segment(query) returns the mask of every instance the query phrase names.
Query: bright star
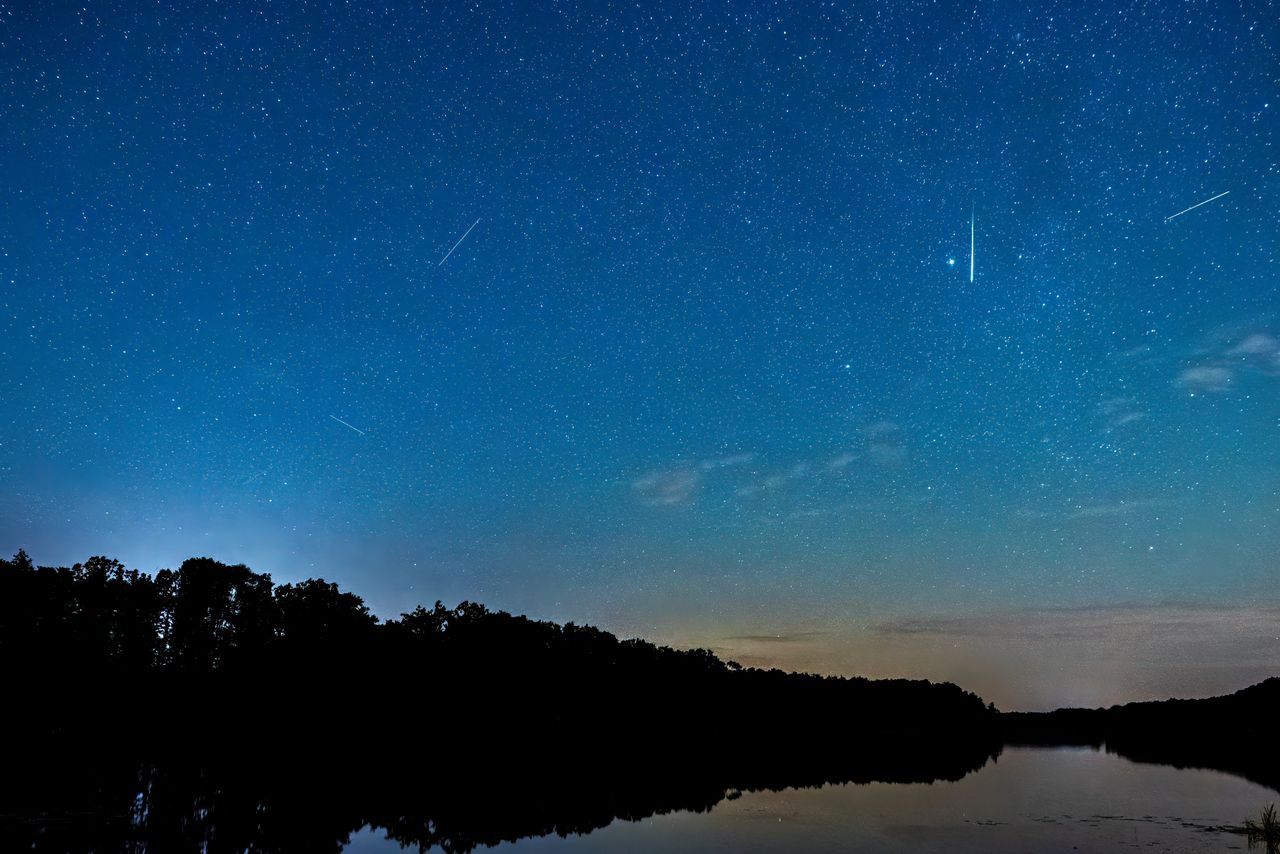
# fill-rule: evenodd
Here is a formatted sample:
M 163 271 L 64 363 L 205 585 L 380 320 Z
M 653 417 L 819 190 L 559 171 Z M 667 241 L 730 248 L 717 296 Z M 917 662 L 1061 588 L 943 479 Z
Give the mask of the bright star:
M 954 258 L 949 258 L 946 263 L 950 266 L 954 266 L 956 262 Z

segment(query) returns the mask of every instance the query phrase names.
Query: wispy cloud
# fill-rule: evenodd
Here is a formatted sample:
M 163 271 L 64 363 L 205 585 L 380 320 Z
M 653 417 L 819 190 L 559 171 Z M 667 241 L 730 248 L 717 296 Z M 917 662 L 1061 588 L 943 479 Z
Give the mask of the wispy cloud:
M 830 459 L 827 463 L 827 468 L 832 471 L 842 471 L 859 458 L 858 455 L 852 452 L 844 452 Z
M 702 476 L 699 470 L 692 468 L 675 469 L 650 472 L 632 482 L 632 489 L 642 502 L 650 506 L 671 506 L 685 504 L 694 498 L 701 484 Z
M 1124 499 L 1107 502 L 1077 502 L 1064 509 L 1020 508 L 1013 512 L 1019 518 L 1031 520 L 1048 520 L 1061 521 L 1116 518 L 1139 514 L 1169 506 L 1171 501 L 1167 499 L 1155 498 L 1141 498 L 1139 499 Z
M 1020 518 L 1033 520 L 1050 519 L 1055 517 L 1054 513 L 1044 510 L 1023 507 L 1015 510 L 1014 515 Z
M 883 660 L 895 660 L 897 672 L 936 673 L 946 672 L 949 677 L 1006 708 L 1043 709 L 1065 706 L 1097 706 L 1136 700 L 1221 695 L 1274 675 L 1280 602 L 1264 600 L 1244 601 L 1166 600 L 1143 602 L 1104 602 L 1061 607 L 994 608 L 905 614 L 871 625 L 869 647 Z M 753 653 L 779 661 L 801 659 L 811 646 L 755 646 Z
M 755 458 L 755 453 L 741 453 L 723 457 L 703 459 L 698 465 L 701 470 L 708 471 L 725 468 L 741 466 L 751 463 Z
M 785 644 L 812 641 L 830 633 L 823 631 L 799 631 L 774 634 L 751 634 L 731 636 L 724 638 L 725 641 L 760 643 L 774 643 Z
M 1228 391 L 1235 378 L 1232 368 L 1220 365 L 1198 365 L 1183 369 L 1178 376 L 1178 384 L 1192 394 L 1219 394 Z
M 1141 409 L 1130 397 L 1113 397 L 1101 402 L 1098 407 L 1099 416 L 1103 422 L 1105 431 L 1111 432 L 1146 419 L 1149 413 Z
M 1120 357 L 1127 359 L 1141 359 L 1149 356 L 1153 353 L 1151 346 L 1146 344 L 1139 344 L 1124 350 L 1119 353 Z
M 802 461 L 792 465 L 784 471 L 771 474 L 744 485 L 735 490 L 735 494 L 740 497 L 750 497 L 782 489 L 793 481 L 804 479 L 812 473 L 813 469 L 812 465 Z
M 1251 332 L 1228 349 L 1227 354 L 1234 357 L 1261 362 L 1259 367 L 1268 368 L 1280 367 L 1280 339 L 1267 332 Z
M 1275 377 L 1280 376 L 1280 339 L 1268 330 L 1229 328 L 1216 332 L 1209 343 L 1196 351 L 1194 363 L 1183 368 L 1177 376 L 1177 383 L 1191 394 L 1222 394 L 1231 390 L 1243 373 Z
M 1102 503 L 1079 505 L 1067 513 L 1067 519 L 1088 519 L 1118 517 L 1130 515 L 1163 506 L 1166 503 L 1158 499 L 1140 499 L 1136 500 L 1123 500 L 1112 503 Z
M 932 635 L 954 637 L 981 637 L 1006 639 L 1049 638 L 1077 638 L 1091 640 L 1098 637 L 1100 631 L 1139 627 L 1145 630 L 1164 630 L 1224 623 L 1258 624 L 1264 634 L 1280 615 L 1280 605 L 1263 605 L 1247 608 L 1192 602 L 1165 602 L 1151 604 L 1133 603 L 1033 608 L 965 615 L 929 615 L 896 618 L 879 623 L 873 629 L 881 635 Z
M 886 468 L 898 468 L 906 462 L 906 448 L 899 425 L 889 420 L 882 420 L 866 426 L 863 431 L 867 444 L 867 454 L 873 464 Z
M 1145 412 L 1129 412 L 1118 415 L 1109 421 L 1108 426 L 1112 430 L 1145 419 L 1149 413 Z
M 855 463 L 864 461 L 872 466 L 889 469 L 900 468 L 907 461 L 907 448 L 900 426 L 895 421 L 883 419 L 865 425 L 859 430 L 854 445 L 831 456 L 818 456 L 791 462 L 780 461 L 761 466 L 757 453 L 745 452 L 675 461 L 665 468 L 653 470 L 632 481 L 633 491 L 642 502 L 651 506 L 669 506 L 690 503 L 704 490 L 709 493 L 730 489 L 737 498 L 751 498 L 782 492 L 791 485 L 826 477 L 833 479 Z
M 631 484 L 634 495 L 643 503 L 649 506 L 676 506 L 690 503 L 695 499 L 710 477 L 719 471 L 749 465 L 755 458 L 755 453 L 743 452 L 724 456 L 708 457 L 696 461 L 676 462 L 667 467 L 652 470 L 633 480 Z

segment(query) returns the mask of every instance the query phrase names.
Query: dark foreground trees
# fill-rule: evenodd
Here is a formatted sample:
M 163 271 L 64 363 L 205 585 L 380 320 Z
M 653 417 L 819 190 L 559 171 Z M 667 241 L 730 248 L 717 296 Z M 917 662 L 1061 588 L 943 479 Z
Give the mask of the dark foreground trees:
M 37 567 L 21 551 L 12 561 L 0 561 L 0 672 L 30 733 L 59 732 L 72 736 L 96 715 L 111 714 L 135 737 L 177 726 L 227 733 L 275 718 L 298 730 L 363 730 L 367 738 L 459 744 L 468 738 L 444 737 L 445 729 L 517 752 L 560 740 L 567 750 L 606 737 L 612 750 L 659 743 L 704 752 L 742 741 L 740 748 L 797 750 L 818 732 L 823 745 L 891 732 L 929 740 L 990 729 L 996 716 L 978 697 L 947 683 L 826 677 L 738 667 L 704 650 L 676 650 L 586 627 L 530 620 L 470 603 L 416 609 L 397 620 L 379 622 L 356 596 L 320 579 L 276 586 L 268 575 L 201 557 L 188 560 L 176 571 L 162 570 L 153 577 L 99 556 L 69 568 Z
M 22 554 L 0 564 L 0 674 L 7 703 L 7 774 L 0 782 L 0 839 L 56 850 L 110 850 L 146 844 L 165 850 L 326 850 L 366 823 L 385 828 L 403 842 L 459 850 L 518 836 L 592 829 L 614 819 L 674 809 L 706 809 L 737 789 L 843 782 L 956 780 L 996 754 L 995 712 L 955 685 L 903 680 L 844 679 L 742 668 L 703 650 L 679 651 L 581 626 L 536 621 L 470 604 L 421 608 L 386 623 L 374 618 L 358 597 L 320 579 L 276 586 L 268 576 L 200 557 L 149 577 L 102 557 L 68 568 L 36 567 Z

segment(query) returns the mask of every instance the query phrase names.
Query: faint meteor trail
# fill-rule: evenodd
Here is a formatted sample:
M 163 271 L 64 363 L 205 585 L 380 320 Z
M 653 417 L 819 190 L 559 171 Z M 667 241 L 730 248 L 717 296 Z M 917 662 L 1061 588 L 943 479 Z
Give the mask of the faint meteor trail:
M 1165 218 L 1165 222 L 1168 222 L 1177 217 L 1203 205 L 1222 197 L 1228 194 L 1231 191 L 1226 191 L 1198 203 Z
M 974 257 L 975 239 L 975 210 L 971 210 L 971 236 L 970 259 L 970 276 L 969 280 L 972 284 L 974 280 L 974 273 L 975 261 Z
M 458 247 L 478 224 L 480 220 L 479 217 L 459 239 L 440 261 L 437 266 L 442 266 L 444 262 L 448 259 Z
M 365 432 L 359 429 L 339 418 L 331 414 L 328 416 L 334 420 L 363 436 L 367 434 Z

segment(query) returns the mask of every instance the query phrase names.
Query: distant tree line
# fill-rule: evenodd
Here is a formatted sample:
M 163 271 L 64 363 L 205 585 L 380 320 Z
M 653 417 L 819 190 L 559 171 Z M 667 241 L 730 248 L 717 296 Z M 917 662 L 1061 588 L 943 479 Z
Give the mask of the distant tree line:
M 1132 760 L 1186 767 L 1201 767 L 1231 772 L 1280 791 L 1280 748 L 1273 737 L 1280 717 L 1280 678 L 1273 677 L 1228 695 L 1206 698 L 1137 702 L 1096 709 L 1071 708 L 1041 713 L 1002 713 L 1001 730 L 1005 743 L 1038 745 L 1075 744 L 1102 747 Z
M 359 597 L 321 579 L 276 585 L 268 575 L 205 558 L 188 559 L 177 569 L 145 574 L 102 556 L 68 567 L 38 567 L 21 551 L 11 560 L 0 560 L 0 671 L 8 684 L 23 686 L 33 726 L 74 728 L 82 720 L 67 709 L 136 707 L 145 718 L 173 715 L 226 727 L 275 713 L 288 714 L 291 726 L 348 727 L 376 721 L 375 735 L 400 740 L 439 737 L 423 727 L 448 725 L 456 731 L 485 732 L 485 742 L 528 746 L 531 737 L 580 742 L 593 732 L 625 732 L 628 743 L 677 740 L 707 751 L 734 738 L 786 748 L 820 734 L 824 745 L 859 739 L 872 732 L 897 732 L 932 739 L 989 730 L 997 714 L 978 697 L 949 683 L 828 677 L 740 667 L 703 649 L 677 650 L 587 627 L 533 620 L 466 602 L 451 608 L 437 602 L 383 622 L 374 617 Z

